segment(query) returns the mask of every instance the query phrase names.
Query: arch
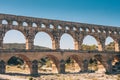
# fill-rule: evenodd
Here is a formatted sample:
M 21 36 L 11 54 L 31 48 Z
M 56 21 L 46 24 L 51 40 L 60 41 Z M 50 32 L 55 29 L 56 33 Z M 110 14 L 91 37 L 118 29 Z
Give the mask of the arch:
M 82 50 L 97 50 L 97 49 L 98 43 L 97 45 L 98 40 L 94 37 L 90 35 L 88 35 L 84 37 L 82 45 Z
M 74 49 L 74 42 L 75 38 L 74 40 L 73 37 L 67 33 L 64 33 L 60 38 L 60 48 L 63 49 Z
M 54 27 L 51 23 L 49 26 L 50 29 L 54 29 Z
M 102 70 L 102 73 L 106 72 L 107 68 L 106 70 L 106 62 L 105 64 L 104 59 L 102 55 L 94 55 L 93 59 L 94 58 L 96 61 L 97 59 L 97 68 L 98 66 L 97 72 L 100 73 L 101 73 Z M 99 69 L 100 67 L 101 69 Z M 101 68 L 101 67 L 102 67 L 103 68 Z
M 61 25 L 58 25 L 57 27 L 58 29 L 62 29 Z
M 21 31 L 15 30 L 8 30 L 5 34 L 4 38 L 3 39 L 3 43 L 17 43 L 22 44 L 20 43 L 25 43 L 25 39 L 26 39 L 24 35 Z M 12 35 L 12 39 L 11 37 Z
M 8 21 L 6 20 L 2 20 L 2 24 L 8 24 Z
M 78 29 L 75 27 L 73 27 L 73 30 L 76 31 Z
M 86 32 L 90 32 L 90 29 L 88 28 L 86 28 Z
M 83 28 L 80 27 L 79 30 L 80 32 L 84 31 Z
M 56 68 L 57 70 L 58 71 L 54 70 L 52 71 L 55 73 L 58 72 L 59 66 L 59 60 L 56 56 L 52 55 L 47 54 L 49 55 L 44 55 L 44 56 L 40 58 L 40 60 L 44 59 L 48 59 L 50 61 L 51 60 L 53 62 L 50 62 L 51 64 L 52 69 Z M 56 72 L 54 72 L 54 71 L 55 71 Z
M 78 55 L 71 55 L 66 57 L 67 57 L 65 61 L 66 61 L 66 65 L 65 66 L 66 66 L 66 69 L 67 67 L 70 67 L 70 71 L 69 71 L 69 69 L 68 70 L 69 72 L 71 72 L 71 68 L 73 69 L 72 72 L 80 72 L 81 69 L 81 61 L 80 61 L 80 57 Z M 73 65 L 67 65 L 68 63 Z M 67 70 L 65 69 L 67 71 Z M 71 67 L 72 66 L 72 67 Z
M 32 27 L 37 27 L 37 24 L 36 23 L 32 23 Z
M 105 50 L 110 51 L 114 51 L 115 49 L 115 42 L 112 37 L 108 36 L 105 41 Z
M 67 26 L 65 26 L 66 31 L 67 30 L 69 30 L 71 29 Z
M 26 27 L 27 25 L 28 27 L 28 23 L 27 22 L 23 22 L 22 26 Z
M 27 67 L 28 65 L 29 72 L 31 72 L 31 64 L 30 60 L 26 55 L 20 54 L 15 54 L 17 55 L 13 55 L 9 56 L 8 61 L 13 57 L 13 56 L 22 60 L 25 62 L 24 64 L 26 63 Z M 17 66 L 18 69 L 20 66 Z M 25 66 L 25 65 L 22 66 L 26 67 Z M 7 67 L 6 66 L 6 68 L 7 68 Z M 8 66 L 8 68 L 9 68 L 9 67 Z
M 41 28 L 46 28 L 46 25 L 42 23 L 41 26 Z
M 12 24 L 13 25 L 18 26 L 18 22 L 17 21 L 13 21 Z
M 41 31 L 43 32 L 38 32 L 35 36 L 34 41 L 34 45 L 45 47 L 48 49 L 48 48 L 52 49 L 52 38 L 49 33 L 45 32 Z

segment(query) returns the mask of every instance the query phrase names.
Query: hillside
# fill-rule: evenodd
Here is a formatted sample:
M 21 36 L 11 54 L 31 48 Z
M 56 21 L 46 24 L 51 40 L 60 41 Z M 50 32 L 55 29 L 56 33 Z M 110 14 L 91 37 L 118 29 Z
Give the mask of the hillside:
M 4 45 L 3 43 L 3 48 L 6 49 L 25 49 L 25 44 L 19 43 L 5 43 Z M 50 48 L 38 46 L 34 45 L 34 49 L 48 49 Z

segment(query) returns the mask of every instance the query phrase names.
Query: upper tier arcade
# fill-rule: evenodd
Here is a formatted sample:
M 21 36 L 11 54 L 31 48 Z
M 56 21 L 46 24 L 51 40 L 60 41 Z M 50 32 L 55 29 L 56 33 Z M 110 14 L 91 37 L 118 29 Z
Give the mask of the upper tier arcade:
M 115 45 L 115 51 L 119 51 L 120 39 L 120 29 L 119 27 L 107 26 L 99 25 L 89 24 L 74 22 L 65 21 L 55 20 L 39 18 L 28 17 L 24 16 L 20 16 L 5 14 L 0 14 L 0 47 L 2 50 L 3 44 L 3 39 L 7 31 L 12 30 L 17 30 L 23 33 L 25 37 L 26 41 L 26 49 L 33 49 L 33 45 L 35 36 L 38 32 L 42 31 L 48 33 L 50 36 L 52 40 L 52 48 L 55 49 L 60 49 L 60 39 L 63 34 L 66 33 L 70 34 L 73 37 L 74 41 L 75 50 L 80 50 L 81 48 L 81 44 L 83 43 L 83 39 L 88 35 L 89 35 L 93 36 L 96 40 L 98 44 L 98 50 L 100 51 L 104 51 L 105 47 L 105 39 L 109 36 L 113 38 Z

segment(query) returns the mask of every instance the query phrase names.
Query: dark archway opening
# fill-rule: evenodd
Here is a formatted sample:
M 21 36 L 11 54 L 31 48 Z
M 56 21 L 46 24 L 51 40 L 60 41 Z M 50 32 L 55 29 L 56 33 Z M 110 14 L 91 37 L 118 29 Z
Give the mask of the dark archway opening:
M 16 56 L 12 56 L 8 61 L 6 67 L 6 73 L 11 74 L 30 74 L 30 65 L 26 64 L 28 63 L 20 57 Z

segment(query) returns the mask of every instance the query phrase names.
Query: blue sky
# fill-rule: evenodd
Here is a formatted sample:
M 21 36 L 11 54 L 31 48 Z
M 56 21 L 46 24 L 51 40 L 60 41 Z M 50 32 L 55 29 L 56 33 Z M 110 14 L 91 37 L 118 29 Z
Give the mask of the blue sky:
M 27 16 L 30 16 L 44 18 L 53 19 L 69 21 L 85 23 L 96 24 L 103 25 L 118 26 L 119 28 L 120 24 L 120 4 L 119 6 L 120 0 L 0 0 L 0 13 L 11 14 Z M 92 44 L 93 40 L 85 41 L 87 40 L 83 41 L 85 42 L 89 42 L 87 44 L 89 43 Z M 12 35 L 12 31 L 8 34 L 13 36 L 15 35 Z M 40 42 L 41 40 L 37 38 Z M 12 40 L 11 38 L 12 41 L 16 41 L 17 40 Z M 109 39 L 108 43 L 110 41 Z M 71 45 L 70 49 L 72 47 Z M 8 41 L 3 41 L 6 42 Z M 7 39 L 9 40 L 11 39 Z M 65 41 L 64 39 L 63 41 Z M 37 42 L 36 44 L 38 44 Z M 69 49 L 69 46 L 68 47 Z

